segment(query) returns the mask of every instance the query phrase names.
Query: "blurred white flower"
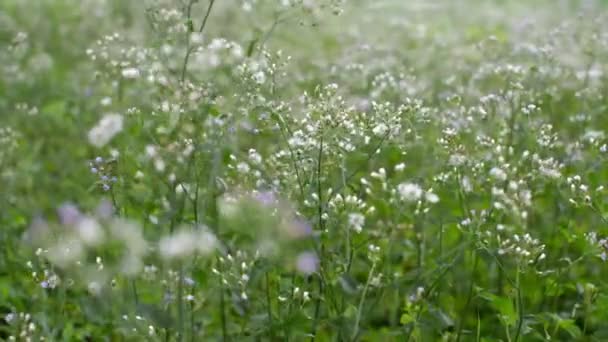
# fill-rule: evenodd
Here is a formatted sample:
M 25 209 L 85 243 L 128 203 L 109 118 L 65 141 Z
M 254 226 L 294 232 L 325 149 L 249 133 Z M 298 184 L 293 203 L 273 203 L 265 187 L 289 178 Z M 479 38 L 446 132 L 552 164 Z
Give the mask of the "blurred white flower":
M 495 167 L 493 167 L 490 171 L 489 173 L 491 177 L 495 179 L 500 181 L 504 181 L 507 179 L 507 175 L 505 171 L 504 172 L 501 168 Z
M 412 183 L 400 183 L 397 187 L 398 194 L 401 200 L 408 202 L 413 202 L 418 200 L 422 197 L 423 193 L 422 189 L 419 185 Z
M 99 283 L 95 281 L 93 281 L 88 284 L 87 288 L 90 294 L 96 296 L 100 294 L 102 289 L 102 285 Z
M 350 213 L 348 217 L 348 223 L 349 227 L 358 233 L 362 231 L 363 226 L 365 223 L 365 218 L 362 214 L 358 213 Z
M 84 217 L 77 223 L 76 229 L 81 240 L 85 245 L 90 246 L 96 246 L 104 242 L 105 237 L 105 233 L 101 226 L 94 218 L 88 217 Z
M 134 79 L 139 77 L 140 75 L 140 71 L 136 68 L 124 68 L 121 73 L 123 78 L 130 79 Z
M 147 242 L 143 236 L 141 228 L 138 224 L 121 219 L 114 219 L 110 224 L 110 233 L 112 237 L 122 241 L 127 248 L 130 255 L 142 256 L 147 253 L 148 246 Z
M 201 231 L 197 231 L 188 229 L 183 229 L 171 235 L 163 237 L 159 242 L 159 251 L 162 258 L 171 259 L 186 257 L 198 252 L 205 255 L 210 253 L 215 249 L 217 242 L 215 235 L 214 235 L 206 229 L 201 229 Z
M 59 267 L 64 268 L 76 262 L 82 258 L 85 251 L 83 246 L 81 242 L 78 238 L 68 236 L 62 239 L 48 249 L 48 253 L 47 254 L 49 261 Z
M 425 195 L 426 202 L 427 201 L 434 204 L 439 202 L 439 198 L 436 194 L 429 191 Z
M 123 129 L 123 117 L 118 114 L 107 114 L 98 122 L 96 126 L 91 129 L 88 134 L 88 139 L 91 144 L 97 147 L 102 147 L 108 143 L 111 139 Z
M 380 123 L 373 128 L 373 133 L 377 136 L 384 136 L 387 131 L 388 131 L 388 127 L 386 124 L 382 123 Z
M 253 73 L 253 78 L 256 83 L 258 84 L 262 84 L 265 82 L 266 78 L 266 76 L 264 72 L 263 71 L 259 71 L 254 74 Z

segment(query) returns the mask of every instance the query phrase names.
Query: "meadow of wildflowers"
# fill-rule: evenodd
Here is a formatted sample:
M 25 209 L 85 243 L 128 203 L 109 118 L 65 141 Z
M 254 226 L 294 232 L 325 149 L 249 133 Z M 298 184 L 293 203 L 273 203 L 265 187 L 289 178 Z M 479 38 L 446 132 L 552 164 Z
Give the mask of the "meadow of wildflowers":
M 139 0 L 1 0 L 0 5 L 0 333 L 2 341 L 608 341 L 608 113 L 608 2 L 597 0 Z

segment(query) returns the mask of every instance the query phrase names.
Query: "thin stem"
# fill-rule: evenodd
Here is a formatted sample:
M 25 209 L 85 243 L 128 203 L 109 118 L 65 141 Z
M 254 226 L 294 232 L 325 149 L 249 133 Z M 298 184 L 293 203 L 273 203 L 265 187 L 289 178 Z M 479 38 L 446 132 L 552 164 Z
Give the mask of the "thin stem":
M 182 341 L 184 334 L 184 316 L 183 293 L 183 288 L 184 278 L 183 265 L 180 261 L 179 270 L 178 287 L 177 291 L 178 317 L 178 332 L 177 341 Z
M 195 328 L 194 309 L 194 302 L 191 302 L 190 305 L 190 334 L 191 342 L 194 342 L 195 340 Z M 192 286 L 190 293 L 191 296 L 194 296 L 194 286 Z
M 222 266 L 221 265 L 218 267 L 220 272 L 218 276 L 219 283 L 220 289 L 220 309 L 221 313 L 220 317 L 221 319 L 222 335 L 222 339 L 224 342 L 228 340 L 227 335 L 226 315 L 225 308 L 225 297 L 224 290 Z
M 271 339 L 274 339 L 274 332 L 271 301 L 270 284 L 270 279 L 268 270 L 265 274 L 266 288 L 266 299 L 268 320 L 269 324 L 270 336 Z
M 317 166 L 317 180 L 318 220 L 319 228 L 322 235 L 324 231 L 324 221 L 322 216 L 323 212 L 322 194 L 321 181 L 322 159 L 323 153 L 323 136 L 321 136 L 318 155 Z M 311 340 L 314 341 L 316 337 L 316 330 L 320 312 L 321 301 L 324 290 L 323 280 L 321 274 L 319 274 L 317 280 L 318 278 L 318 295 L 315 306 L 315 311 L 312 329 L 311 334 Z M 322 262 L 324 260 L 323 256 L 324 248 L 322 240 L 321 243 L 321 247 L 319 253 L 319 257 Z
M 359 333 L 359 328 L 361 316 L 363 308 L 363 306 L 372 277 L 375 269 L 376 263 L 374 262 L 370 270 L 367 281 L 363 290 L 359 303 L 357 311 L 357 314 L 351 339 L 354 341 L 357 337 Z
M 207 23 L 207 21 L 211 12 L 212 9 L 215 2 L 215 0 L 210 0 L 209 7 L 208 5 L 207 11 L 204 18 L 198 31 L 200 33 L 202 33 Z
M 182 83 L 185 81 L 185 77 L 187 72 L 187 68 L 190 56 L 194 49 L 190 45 L 190 38 L 189 34 L 191 33 L 191 29 L 189 29 L 188 32 L 186 53 L 182 67 L 181 75 L 180 79 Z M 202 33 L 206 25 L 212 9 L 215 2 L 215 0 L 210 0 L 210 2 L 203 20 L 199 28 L 198 32 Z M 191 10 L 192 6 L 195 2 L 195 0 L 190 0 L 187 9 L 187 18 L 190 25 L 191 23 Z
M 475 282 L 474 281 L 478 263 L 478 258 L 476 250 L 473 250 L 473 255 L 474 263 L 470 278 L 471 279 L 465 304 L 461 313 L 456 340 L 456 342 L 459 342 L 462 336 L 462 333 L 464 326 L 465 317 L 468 310 L 473 297 L 474 287 Z
M 196 0 L 190 0 L 186 8 L 186 15 L 187 19 L 188 27 L 186 35 L 186 53 L 182 67 L 180 79 L 181 83 L 185 82 L 185 77 L 188 63 L 189 59 L 192 49 L 190 46 L 190 35 L 193 29 L 192 26 L 192 21 L 191 16 L 192 8 Z
M 315 310 L 312 328 L 311 331 L 311 341 L 315 341 L 316 337 L 316 331 L 319 317 L 320 313 L 320 307 L 322 294 L 324 291 L 323 287 L 323 283 L 319 274 L 318 277 L 318 289 L 317 298 L 315 306 Z
M 520 277 L 520 266 L 518 262 L 516 277 L 515 283 L 516 281 L 517 299 L 518 322 L 515 338 L 515 342 L 517 342 L 518 341 L 520 336 L 523 324 L 524 315 L 521 290 Z

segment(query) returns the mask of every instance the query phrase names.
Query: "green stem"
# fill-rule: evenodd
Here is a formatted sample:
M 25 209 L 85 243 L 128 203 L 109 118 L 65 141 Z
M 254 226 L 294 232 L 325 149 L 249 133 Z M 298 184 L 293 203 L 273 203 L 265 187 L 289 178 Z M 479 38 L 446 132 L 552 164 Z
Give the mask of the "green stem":
M 456 342 L 459 342 L 462 336 L 462 331 L 463 331 L 466 314 L 469 308 L 473 295 L 475 274 L 477 269 L 478 263 L 478 258 L 476 250 L 473 250 L 473 255 L 474 263 L 470 278 L 471 279 L 466 300 L 465 305 L 462 310 L 457 333 Z
M 267 313 L 271 340 L 274 339 L 274 332 L 271 301 L 270 285 L 271 287 L 269 274 L 268 270 L 265 274 L 266 288 Z
M 515 281 L 516 283 L 517 297 L 517 301 L 518 321 L 517 328 L 514 341 L 517 342 L 519 339 L 523 325 L 524 314 L 522 302 L 521 286 L 520 281 L 520 266 L 518 262 L 516 277 Z
M 179 268 L 178 285 L 177 294 L 177 298 L 178 320 L 178 332 L 177 341 L 182 341 L 184 334 L 184 316 L 183 293 L 183 288 L 184 278 L 183 265 L 180 261 Z
M 355 341 L 359 333 L 359 328 L 363 306 L 372 277 L 375 269 L 376 263 L 374 262 L 370 270 L 367 281 L 363 290 L 359 303 L 357 311 L 357 314 L 351 339 Z

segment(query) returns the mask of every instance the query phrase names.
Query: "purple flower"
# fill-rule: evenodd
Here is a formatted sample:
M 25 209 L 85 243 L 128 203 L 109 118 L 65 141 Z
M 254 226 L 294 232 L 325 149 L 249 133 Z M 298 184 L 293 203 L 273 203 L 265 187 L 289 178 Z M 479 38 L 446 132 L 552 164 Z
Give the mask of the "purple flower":
M 296 269 L 300 272 L 306 275 L 309 275 L 317 271 L 319 262 L 317 255 L 313 252 L 303 252 L 298 255 L 296 262 Z
M 254 199 L 264 206 L 270 206 L 276 203 L 277 199 L 275 193 L 272 191 L 261 191 L 263 192 L 258 192 L 254 195 Z
M 307 221 L 300 219 L 296 219 L 286 226 L 287 233 L 290 238 L 294 239 L 298 239 L 307 237 L 311 235 L 313 231 L 311 225 Z
M 107 219 L 111 217 L 114 213 L 114 209 L 112 203 L 108 200 L 104 200 L 96 207 L 96 212 L 99 217 L 103 219 Z
M 81 219 L 82 215 L 78 209 L 74 204 L 68 202 L 61 205 L 57 210 L 58 216 L 59 216 L 59 220 L 62 225 L 73 225 L 77 223 Z

